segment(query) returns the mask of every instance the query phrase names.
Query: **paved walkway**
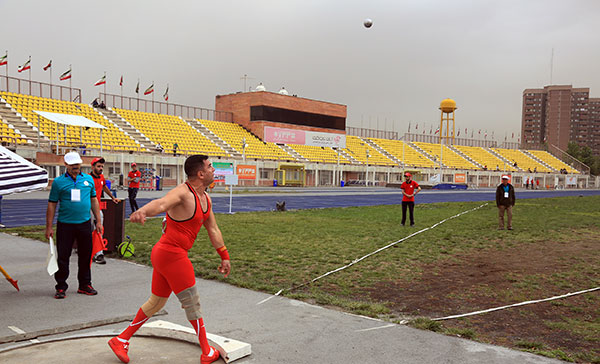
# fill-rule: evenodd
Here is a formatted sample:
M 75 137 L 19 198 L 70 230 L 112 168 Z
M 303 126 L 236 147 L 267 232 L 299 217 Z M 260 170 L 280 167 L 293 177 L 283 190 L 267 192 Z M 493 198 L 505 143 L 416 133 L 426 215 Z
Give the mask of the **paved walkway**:
M 271 296 L 213 281 L 197 280 L 207 330 L 212 333 L 251 343 L 253 355 L 237 361 L 241 363 L 281 363 L 294 364 L 317 363 L 339 364 L 356 363 L 489 363 L 560 363 L 555 360 L 491 345 L 483 344 L 348 314 L 281 297 L 275 297 L 262 304 L 256 304 Z M 0 280 L 0 341 L 14 335 L 16 329 L 28 333 L 52 330 L 61 331 L 67 328 L 74 330 L 68 333 L 39 337 L 40 340 L 78 334 L 87 334 L 98 330 L 118 332 L 126 326 L 126 322 L 77 330 L 87 325 L 118 321 L 133 315 L 149 295 L 151 268 L 122 260 L 108 259 L 108 265 L 94 265 L 92 271 L 94 287 L 100 292 L 98 296 L 87 296 L 76 294 L 76 263 L 74 258 L 71 263 L 70 287 L 64 300 L 53 299 L 54 281 L 45 271 L 45 262 L 48 246 L 44 243 L 0 233 L 0 263 L 19 283 L 20 293 L 7 282 Z M 71 341 L 68 349 L 64 348 L 65 342 L 44 344 L 50 356 L 62 351 L 62 362 L 80 362 L 84 357 L 87 364 L 119 362 L 110 353 L 104 339 L 97 338 L 87 344 L 81 341 Z M 160 361 L 143 349 L 160 343 L 143 344 L 144 339 L 133 337 L 131 348 L 131 363 L 156 363 Z M 156 318 L 189 326 L 176 298 L 172 297 L 164 308 L 169 313 Z M 0 362 L 23 363 L 32 362 L 22 350 L 0 353 Z M 165 356 L 173 355 L 176 347 L 164 346 Z M 81 344 L 90 349 L 89 355 L 81 356 Z M 13 343 L 0 344 L 0 350 L 16 345 Z M 216 268 L 218 263 L 216 259 L 208 263 Z M 197 347 L 195 363 L 201 353 Z

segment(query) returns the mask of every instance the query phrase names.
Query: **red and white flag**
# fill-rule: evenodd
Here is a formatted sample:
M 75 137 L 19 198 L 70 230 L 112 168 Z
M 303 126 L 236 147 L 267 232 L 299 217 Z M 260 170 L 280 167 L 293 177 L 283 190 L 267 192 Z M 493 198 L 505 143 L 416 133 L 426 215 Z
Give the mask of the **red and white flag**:
M 440 129 L 438 127 L 434 133 L 434 135 L 439 133 Z
M 154 92 L 154 84 L 150 85 L 144 92 L 144 95 L 148 95 Z
M 66 80 L 71 78 L 71 67 L 70 69 L 63 73 L 59 78 L 61 80 Z
M 31 66 L 30 65 L 31 60 L 30 57 L 28 61 L 27 61 L 22 65 L 18 67 L 18 72 L 20 73 L 27 70 L 30 70 Z
M 95 86 L 99 86 L 105 84 L 106 84 L 106 74 L 105 74 L 93 85 Z
M 5 65 L 9 64 L 8 63 L 8 56 L 6 51 L 6 54 L 4 56 L 0 57 L 0 66 Z
M 168 93 L 169 89 L 169 87 L 168 85 L 164 94 L 163 97 L 166 100 L 164 101 L 168 101 L 169 97 Z
M 120 79 L 119 86 L 121 86 L 122 88 L 123 84 L 123 77 L 122 75 Z
M 44 71 L 46 71 L 51 68 L 52 64 L 52 60 L 50 60 L 48 64 L 44 67 L 43 68 Z

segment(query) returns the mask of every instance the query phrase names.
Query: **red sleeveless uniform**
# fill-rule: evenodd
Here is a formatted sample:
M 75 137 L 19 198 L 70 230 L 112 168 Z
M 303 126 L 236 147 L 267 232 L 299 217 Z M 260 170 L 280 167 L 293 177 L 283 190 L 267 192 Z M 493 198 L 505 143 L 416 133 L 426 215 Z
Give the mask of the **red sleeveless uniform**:
M 195 190 L 186 182 L 187 186 L 194 196 L 195 202 L 195 206 L 194 213 L 191 218 L 180 221 L 172 219 L 167 213 L 166 230 L 152 250 L 151 259 L 153 267 L 152 286 L 152 293 L 160 297 L 167 297 L 173 292 L 176 294 L 186 289 L 195 285 L 195 276 L 193 267 L 188 257 L 187 252 L 193 245 L 198 233 L 204 222 L 209 216 L 211 209 L 210 202 L 207 196 L 207 207 L 206 211 L 202 211 L 200 199 Z

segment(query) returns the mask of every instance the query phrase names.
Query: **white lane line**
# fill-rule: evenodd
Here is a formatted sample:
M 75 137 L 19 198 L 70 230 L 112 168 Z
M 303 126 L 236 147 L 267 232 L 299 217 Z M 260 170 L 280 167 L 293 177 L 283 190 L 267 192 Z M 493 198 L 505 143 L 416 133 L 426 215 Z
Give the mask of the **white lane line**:
M 390 324 L 386 325 L 377 327 L 369 328 L 365 329 L 355 330 L 355 332 L 364 332 L 369 331 L 382 329 L 391 327 L 398 326 L 395 324 Z

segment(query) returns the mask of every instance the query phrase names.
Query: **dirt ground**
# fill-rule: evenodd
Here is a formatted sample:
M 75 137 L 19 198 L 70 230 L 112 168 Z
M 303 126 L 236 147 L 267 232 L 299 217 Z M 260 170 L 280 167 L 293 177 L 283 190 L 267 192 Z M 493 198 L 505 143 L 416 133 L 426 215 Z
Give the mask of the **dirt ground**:
M 367 290 L 372 299 L 383 302 L 399 315 L 411 315 L 433 318 L 475 311 L 530 300 L 539 299 L 595 287 L 600 279 L 600 231 L 574 231 L 570 241 L 549 241 L 521 244 L 515 247 L 502 247 L 501 241 L 497 250 L 488 250 L 457 256 L 422 267 L 423 273 L 420 278 L 410 282 L 401 281 L 383 282 Z M 509 347 L 524 346 L 521 342 L 540 343 L 544 350 L 560 349 L 578 362 L 595 362 L 600 359 L 600 291 L 553 301 L 522 306 L 461 319 L 442 321 L 446 328 L 467 328 L 474 331 L 476 340 Z

